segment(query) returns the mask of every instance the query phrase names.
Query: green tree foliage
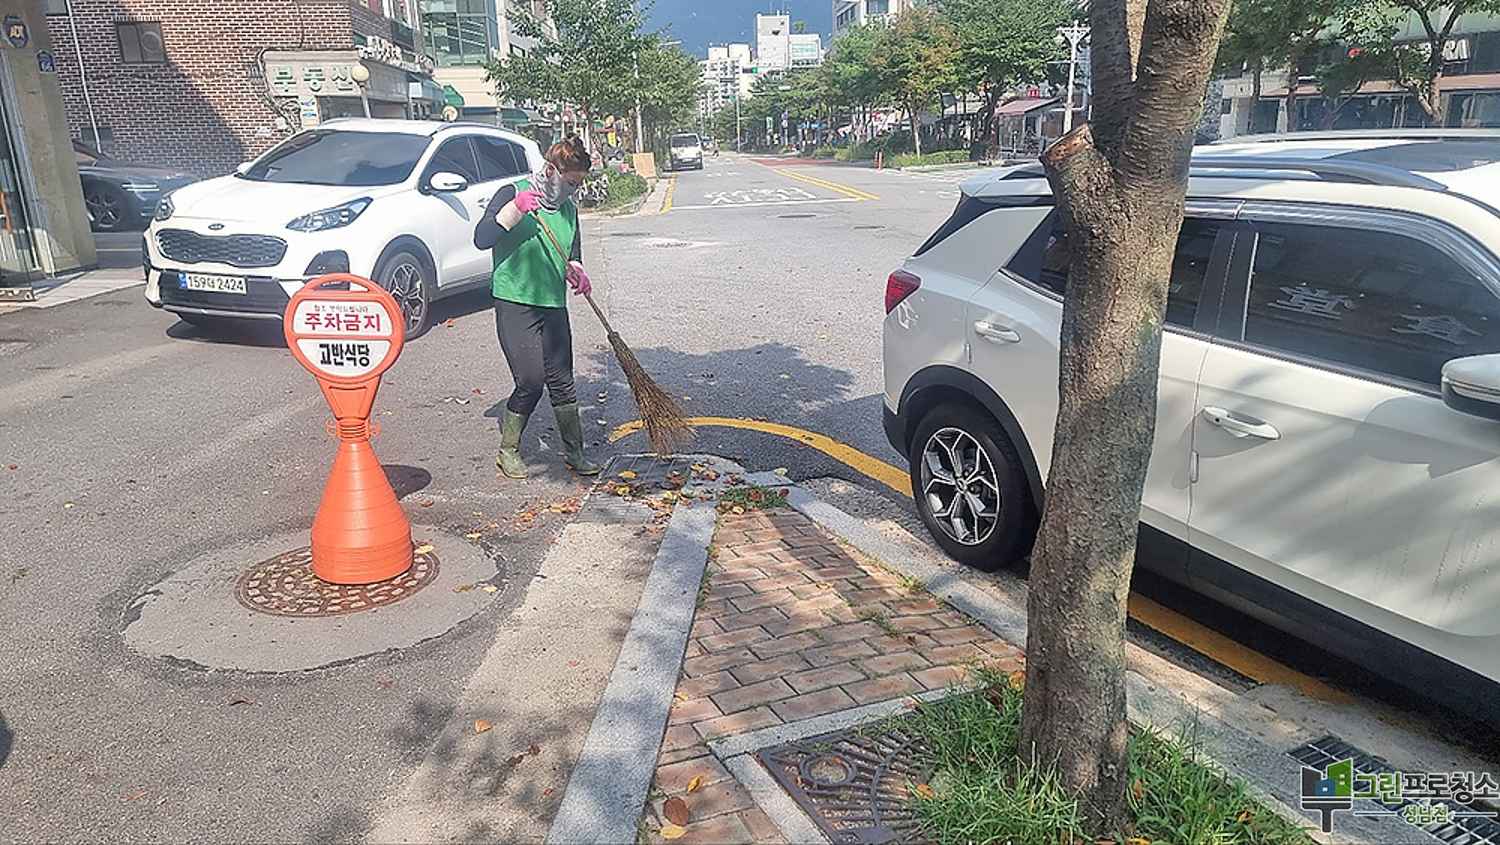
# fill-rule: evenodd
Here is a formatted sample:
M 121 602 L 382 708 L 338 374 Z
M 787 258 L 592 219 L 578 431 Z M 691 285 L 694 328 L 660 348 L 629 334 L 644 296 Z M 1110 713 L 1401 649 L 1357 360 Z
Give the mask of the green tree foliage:
M 1445 68 L 1444 56 L 1459 18 L 1467 14 L 1500 14 L 1500 0 L 1389 0 L 1365 0 L 1364 21 L 1376 20 L 1374 27 L 1381 37 L 1372 49 L 1390 67 L 1390 75 L 1409 92 L 1433 125 L 1443 125 L 1447 115 L 1440 84 Z M 1426 39 L 1413 43 L 1394 42 L 1400 24 L 1407 15 L 1415 16 Z
M 575 105 L 591 123 L 594 118 L 608 113 L 623 113 L 634 106 L 636 89 L 635 56 L 653 48 L 655 41 L 641 30 L 644 10 L 639 10 L 634 0 L 545 0 L 546 12 L 556 27 L 555 37 L 542 22 L 523 12 L 515 22 L 519 33 L 539 40 L 539 46 L 525 54 L 493 59 L 487 68 L 487 79 L 495 85 L 498 97 L 517 101 L 564 102 Z
M 649 46 L 641 51 L 639 59 L 639 87 L 642 118 L 648 138 L 656 138 L 693 123 L 702 84 L 702 73 L 699 61 L 675 46 L 666 46 L 658 37 L 649 38 Z
M 941 10 L 956 36 L 955 72 L 961 88 L 978 93 L 986 100 L 980 136 L 986 138 L 991 135 L 995 110 L 1005 93 L 1016 86 L 1039 83 L 1047 79 L 1049 62 L 1066 58 L 1066 48 L 1055 43 L 1057 29 L 1067 23 L 1073 13 L 1073 6 L 1065 0 L 946 0 Z
M 939 94 L 957 88 L 956 58 L 958 50 L 958 40 L 951 24 L 937 12 L 927 7 L 918 7 L 905 12 L 877 31 L 876 49 L 871 58 L 881 89 L 904 108 L 909 117 L 917 154 L 921 155 L 920 113 L 937 99 Z

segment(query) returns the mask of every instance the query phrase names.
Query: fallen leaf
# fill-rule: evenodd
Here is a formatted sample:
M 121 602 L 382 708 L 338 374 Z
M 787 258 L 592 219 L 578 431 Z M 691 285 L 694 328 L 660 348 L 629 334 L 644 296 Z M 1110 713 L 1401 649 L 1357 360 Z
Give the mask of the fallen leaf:
M 394 683 L 394 679 L 389 676 L 380 676 L 376 678 L 375 683 L 383 689 L 389 689 L 393 687 Z
M 541 748 L 536 744 L 531 744 L 527 750 L 527 754 L 534 757 L 540 754 Z
M 688 805 L 679 797 L 673 797 L 666 800 L 663 805 L 663 815 L 674 825 L 685 827 L 690 822 L 690 811 Z
M 576 667 L 580 665 L 580 661 L 576 660 L 569 660 L 566 665 L 571 668 Z
M 230 700 L 227 702 L 228 706 L 252 705 L 256 702 L 247 698 L 236 698 Z
M 1024 670 L 1015 670 L 1008 677 L 1008 685 L 1014 690 L 1020 691 L 1024 689 L 1025 683 L 1025 674 Z
M 629 495 L 631 491 L 628 486 L 620 486 L 615 488 L 614 492 L 616 496 L 623 497 Z
M 1153 845 L 1149 839 L 1140 837 L 1133 837 L 1126 840 L 1126 845 Z
M 1145 785 L 1140 779 L 1136 779 L 1131 785 L 1131 791 L 1134 798 L 1138 801 L 1143 800 L 1145 793 Z
M 130 795 L 123 796 L 123 799 L 127 801 L 134 801 L 146 796 L 148 793 L 145 789 Z
M 685 828 L 669 822 L 662 827 L 660 831 L 660 835 L 663 839 L 670 840 L 678 839 L 684 836 L 687 832 Z
M 935 792 L 931 786 L 925 783 L 915 785 L 914 792 L 921 798 L 929 800 L 935 798 Z
M 525 754 L 518 754 L 508 758 L 507 765 L 513 768 L 525 760 Z
M 492 593 L 497 592 L 499 588 L 492 584 L 487 584 L 482 587 L 482 590 L 487 593 Z
M 418 503 L 420 507 L 426 508 L 434 506 L 434 501 L 430 499 L 423 499 Z
M 626 470 L 619 473 L 619 477 L 626 480 L 631 480 L 636 479 L 639 475 L 635 472 L 630 470 Z
M 544 789 L 542 793 L 542 797 L 548 797 L 555 792 L 554 788 L 549 787 Z
M 484 390 L 476 387 L 472 389 L 473 395 L 484 395 Z
M 414 550 L 416 554 L 429 554 L 434 551 L 434 547 L 430 544 L 422 544 Z
M 483 536 L 482 532 L 472 532 L 464 535 L 466 539 L 473 540 L 481 538 Z
M 75 503 L 70 501 L 63 504 L 64 509 L 71 509 L 75 507 Z
M 479 719 L 474 721 L 473 728 L 475 734 L 482 734 L 492 729 L 493 726 L 488 720 Z
M 746 509 L 742 506 L 734 506 L 731 508 L 731 512 L 736 515 L 741 515 L 746 513 Z
M 786 477 L 789 473 L 788 468 L 784 467 L 778 467 L 773 470 L 773 473 L 779 476 Z
M 460 593 L 471 591 L 475 588 L 475 584 L 462 584 L 454 587 L 453 592 Z
M 450 318 L 443 323 L 446 328 L 453 328 L 456 324 L 456 319 Z
M 13 463 L 7 465 L 7 469 L 13 471 L 18 470 L 18 465 Z
M 1244 824 L 1249 823 L 1253 817 L 1252 812 L 1247 809 L 1241 811 L 1236 818 L 1237 822 Z
M 686 789 L 688 793 L 696 792 L 702 785 L 703 776 L 699 775 L 692 778 L 688 783 Z

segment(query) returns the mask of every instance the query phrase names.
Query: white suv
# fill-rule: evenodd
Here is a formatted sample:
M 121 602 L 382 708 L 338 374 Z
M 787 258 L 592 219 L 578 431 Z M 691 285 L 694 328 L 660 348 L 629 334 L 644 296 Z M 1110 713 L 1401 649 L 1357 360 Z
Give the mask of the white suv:
M 703 143 L 701 137 L 695 133 L 679 133 L 671 136 L 669 140 L 669 160 L 670 168 L 675 171 L 690 166 L 701 171 L 704 167 L 703 156 Z
M 148 302 L 200 325 L 227 318 L 280 319 L 291 295 L 310 278 L 327 272 L 350 272 L 379 282 L 402 303 L 408 338 L 422 334 L 430 325 L 433 300 L 487 284 L 492 270 L 490 254 L 474 247 L 472 233 L 493 192 L 541 168 L 541 150 L 531 139 L 484 125 L 400 120 L 339 119 L 295 135 L 231 174 L 181 188 L 162 200 L 144 238 Z
M 1500 722 L 1500 363 L 1500 209 L 1500 132 L 1439 130 L 1371 134 L 1323 133 L 1251 139 L 1195 149 L 1184 224 L 1171 276 L 1160 368 L 1158 423 L 1143 498 L 1140 564 L 1339 655 Z M 896 450 L 908 456 L 919 513 L 936 539 L 953 557 L 987 570 L 1025 557 L 1033 538 L 1057 416 L 1058 345 L 1069 249 L 1039 165 L 989 171 L 968 181 L 952 217 L 888 280 L 884 332 L 886 430 Z

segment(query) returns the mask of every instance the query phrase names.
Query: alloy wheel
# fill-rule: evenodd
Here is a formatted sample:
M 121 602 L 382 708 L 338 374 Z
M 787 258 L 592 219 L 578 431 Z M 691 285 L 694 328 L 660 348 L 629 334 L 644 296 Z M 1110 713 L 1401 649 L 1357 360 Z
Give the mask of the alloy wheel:
M 91 222 L 103 228 L 113 228 L 120 223 L 122 216 L 119 199 L 105 191 L 93 191 L 85 196 L 85 205 Z
M 427 304 L 423 294 L 423 282 L 421 268 L 410 262 L 403 262 L 392 269 L 386 288 L 400 306 L 405 320 L 406 334 L 411 335 L 421 326 L 426 315 Z
M 989 456 L 973 436 L 959 428 L 947 427 L 932 433 L 924 447 L 920 470 L 921 492 L 935 521 L 950 538 L 964 545 L 977 546 L 989 539 L 998 525 L 1001 503 L 998 477 Z

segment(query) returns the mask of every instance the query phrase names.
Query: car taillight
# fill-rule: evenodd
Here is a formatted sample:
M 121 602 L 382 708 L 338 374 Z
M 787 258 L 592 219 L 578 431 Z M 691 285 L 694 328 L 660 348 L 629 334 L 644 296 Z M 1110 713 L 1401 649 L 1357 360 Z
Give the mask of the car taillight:
M 902 270 L 897 270 L 888 277 L 885 298 L 885 310 L 888 315 L 894 308 L 920 288 L 921 281 L 919 277 L 915 275 Z

